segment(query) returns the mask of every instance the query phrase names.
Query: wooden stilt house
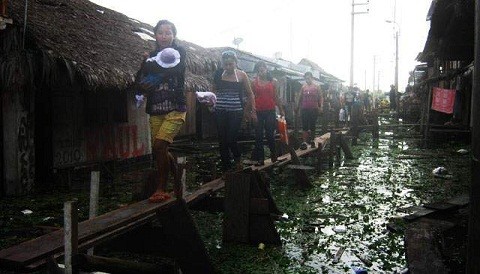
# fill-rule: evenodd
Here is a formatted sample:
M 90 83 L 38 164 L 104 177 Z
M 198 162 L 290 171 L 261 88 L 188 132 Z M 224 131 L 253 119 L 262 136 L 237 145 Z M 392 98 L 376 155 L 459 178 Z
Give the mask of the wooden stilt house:
M 469 133 L 471 118 L 472 75 L 474 54 L 474 0 L 438 0 L 432 2 L 427 18 L 432 23 L 423 52 L 416 59 L 427 64 L 427 74 L 423 80 L 412 87 L 420 102 L 423 102 L 421 120 L 423 131 L 426 137 L 441 133 Z M 435 102 L 439 102 L 439 96 L 445 96 L 449 101 L 453 100 L 453 106 L 451 103 L 447 109 L 439 109 Z M 443 90 L 450 90 L 450 96 Z

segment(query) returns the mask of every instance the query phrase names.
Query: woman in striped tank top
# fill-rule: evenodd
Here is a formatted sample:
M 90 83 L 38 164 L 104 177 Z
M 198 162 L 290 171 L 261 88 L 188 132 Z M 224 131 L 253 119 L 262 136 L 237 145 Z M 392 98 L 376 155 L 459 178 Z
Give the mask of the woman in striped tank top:
M 216 94 L 217 99 L 216 104 L 216 112 L 217 128 L 222 170 L 225 171 L 232 169 L 232 162 L 231 153 L 237 170 L 242 168 L 241 157 L 241 153 L 238 147 L 238 137 L 241 124 L 243 118 L 252 118 L 256 123 L 256 114 L 253 96 L 248 77 L 244 71 L 237 69 L 237 58 L 235 52 L 229 50 L 222 53 L 222 62 L 223 68 L 219 70 L 215 73 L 213 90 Z M 243 98 L 245 94 L 247 99 L 244 106 Z

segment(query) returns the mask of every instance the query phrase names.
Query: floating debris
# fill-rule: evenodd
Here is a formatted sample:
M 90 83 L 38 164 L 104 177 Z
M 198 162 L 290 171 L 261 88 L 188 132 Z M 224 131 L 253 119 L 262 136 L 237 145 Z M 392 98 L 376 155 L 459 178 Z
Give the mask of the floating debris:
M 24 215 L 29 215 L 33 213 L 34 212 L 28 209 L 26 209 L 21 211 Z
M 460 149 L 456 152 L 463 155 L 470 153 L 469 152 L 469 151 L 465 149 Z
M 348 230 L 347 229 L 345 225 L 338 225 L 340 226 L 335 226 L 333 229 L 334 232 L 337 233 L 344 233 Z
M 441 166 L 436 168 L 432 171 L 432 173 L 435 177 L 442 178 L 450 178 L 453 176 L 451 175 L 450 175 L 445 167 Z
M 338 251 L 336 253 L 333 259 L 334 264 L 335 263 L 338 263 L 340 260 L 346 248 L 344 247 L 340 247 Z
M 362 267 L 356 266 L 352 266 L 352 270 L 353 270 L 355 274 L 366 274 L 368 273 L 367 270 L 363 269 Z
M 260 250 L 264 250 L 265 248 L 265 244 L 263 243 L 259 243 L 258 248 Z

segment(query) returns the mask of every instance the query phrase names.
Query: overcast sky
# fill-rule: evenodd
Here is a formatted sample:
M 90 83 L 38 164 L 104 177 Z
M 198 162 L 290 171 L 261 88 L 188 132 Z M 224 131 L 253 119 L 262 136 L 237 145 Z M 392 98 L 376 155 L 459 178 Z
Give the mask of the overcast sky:
M 156 0 L 91 0 L 98 4 L 125 14 L 130 17 L 154 25 L 160 19 L 168 19 L 176 24 L 178 31 L 178 38 L 192 42 L 204 47 L 233 46 L 234 37 L 243 38 L 243 42 L 239 45 L 239 49 L 273 58 L 276 52 L 281 52 L 283 58 L 297 63 L 303 58 L 307 58 L 315 62 L 327 71 L 344 80 L 345 86 L 349 84 L 350 72 L 351 16 L 352 0 L 246 0 L 242 1 L 208 0 L 197 1 L 191 0 L 160 1 Z M 369 13 L 355 15 L 355 38 L 354 81 L 361 89 L 367 88 L 372 90 L 374 55 L 376 59 L 375 80 L 377 84 L 380 72 L 380 89 L 387 91 L 394 82 L 395 52 L 394 28 L 399 28 L 399 86 L 402 91 L 407 84 L 408 72 L 414 69 L 416 56 L 423 50 L 430 24 L 426 17 L 431 0 L 397 0 L 396 9 L 396 17 L 397 25 L 385 22 L 394 19 L 394 0 L 371 0 L 367 6 L 359 5 L 354 8 L 357 13 L 369 9 Z M 357 4 L 367 1 L 355 0 Z

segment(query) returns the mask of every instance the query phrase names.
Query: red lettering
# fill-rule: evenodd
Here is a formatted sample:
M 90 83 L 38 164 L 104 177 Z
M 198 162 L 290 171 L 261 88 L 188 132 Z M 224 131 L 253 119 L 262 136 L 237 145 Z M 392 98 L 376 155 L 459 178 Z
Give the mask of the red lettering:
M 133 143 L 133 147 L 132 154 L 131 152 L 132 157 L 137 157 L 141 156 L 145 154 L 145 144 L 143 143 L 142 142 L 140 147 L 138 147 L 138 129 L 136 125 L 132 125 L 130 129 L 131 134 L 132 138 L 131 139 Z
M 121 159 L 125 159 L 129 157 L 130 153 L 129 126 L 124 126 L 126 127 L 118 127 L 117 130 L 117 139 L 118 151 L 118 155 Z
M 86 160 L 88 161 L 92 161 L 96 160 L 99 155 L 98 154 L 100 143 L 97 132 L 95 130 L 91 129 L 87 129 L 86 132 Z
M 103 135 L 104 139 L 103 146 L 103 159 L 112 159 L 116 157 L 116 153 L 114 128 L 110 126 L 105 126 L 103 129 Z

